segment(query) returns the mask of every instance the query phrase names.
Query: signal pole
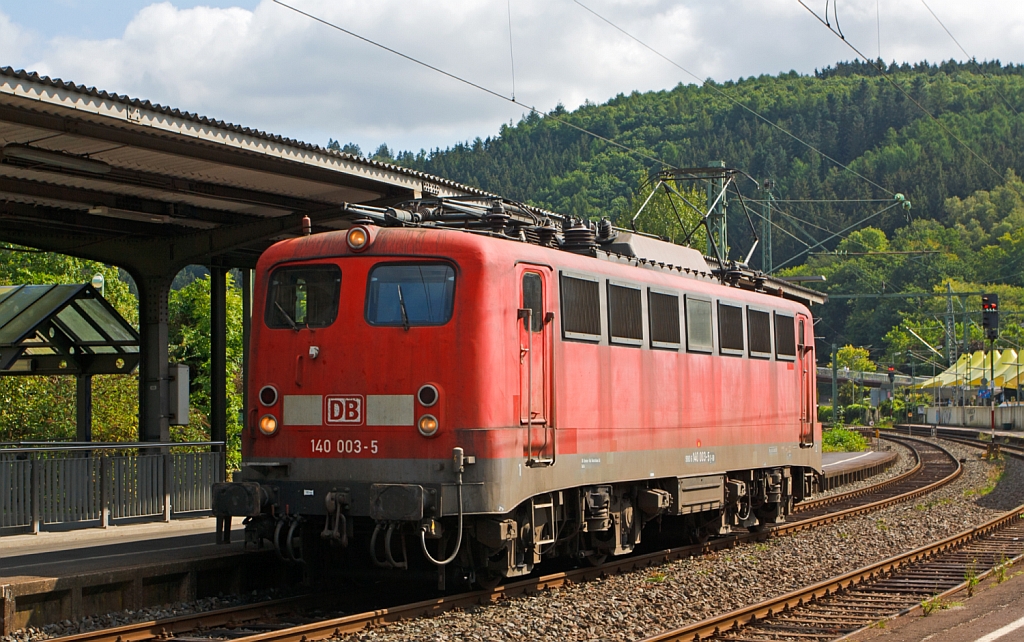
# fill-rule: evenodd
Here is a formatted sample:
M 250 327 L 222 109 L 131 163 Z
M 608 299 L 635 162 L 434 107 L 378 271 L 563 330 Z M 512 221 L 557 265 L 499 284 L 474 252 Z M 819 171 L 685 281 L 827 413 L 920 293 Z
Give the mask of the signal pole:
M 837 346 L 834 342 L 831 347 L 832 349 L 832 421 L 834 428 L 838 423 L 838 383 Z
M 989 357 L 990 363 L 989 391 L 990 399 L 992 443 L 995 444 L 995 422 L 994 367 L 995 356 L 994 349 L 994 341 L 998 334 L 999 325 L 998 306 L 998 294 L 993 294 L 982 295 L 982 325 L 990 344 L 990 353 Z
M 710 210 L 714 205 L 714 211 L 708 218 L 709 249 L 717 246 L 723 260 L 728 260 L 727 221 L 727 209 L 726 196 L 723 192 L 725 185 L 724 171 L 722 176 L 708 180 L 707 191 L 707 206 Z M 726 168 L 725 161 L 709 161 L 708 168 L 714 170 Z
M 947 305 L 945 321 L 945 342 L 947 365 L 952 365 L 957 357 L 956 352 L 956 344 L 955 321 L 952 297 L 951 285 L 947 282 Z
M 763 205 L 762 226 L 761 235 L 762 271 L 767 274 L 771 273 L 773 268 L 771 216 L 771 205 L 772 195 L 771 191 L 774 185 L 772 180 L 766 179 L 763 183 L 763 190 L 765 194 Z

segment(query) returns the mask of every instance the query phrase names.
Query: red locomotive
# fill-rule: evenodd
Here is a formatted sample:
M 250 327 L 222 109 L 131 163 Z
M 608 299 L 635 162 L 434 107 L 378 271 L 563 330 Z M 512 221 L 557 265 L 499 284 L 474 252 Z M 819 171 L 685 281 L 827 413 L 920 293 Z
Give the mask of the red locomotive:
M 351 208 L 360 217 L 349 230 L 315 234 L 280 242 L 264 253 L 257 268 L 251 341 L 250 412 L 243 437 L 243 470 L 214 490 L 214 511 L 226 522 L 231 515 L 247 517 L 247 540 L 271 540 L 287 558 L 311 557 L 313 546 L 347 548 L 383 567 L 404 568 L 423 561 L 456 567 L 481 584 L 528 573 L 547 555 L 595 560 L 632 551 L 648 522 L 673 519 L 698 538 L 783 521 L 794 503 L 812 493 L 821 469 L 820 425 L 816 423 L 815 360 L 810 302 L 822 302 L 821 295 L 738 266 L 709 261 L 698 252 L 640 234 L 549 219 L 531 208 L 498 200 L 481 203 L 437 199 L 389 209 Z

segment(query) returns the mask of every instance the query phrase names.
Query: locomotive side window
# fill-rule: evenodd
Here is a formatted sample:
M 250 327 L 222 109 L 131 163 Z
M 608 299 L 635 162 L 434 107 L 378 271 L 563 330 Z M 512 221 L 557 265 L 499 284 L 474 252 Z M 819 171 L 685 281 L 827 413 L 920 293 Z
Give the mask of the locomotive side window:
M 687 349 L 691 351 L 708 352 L 713 351 L 712 326 L 712 306 L 711 301 L 685 296 L 687 342 Z
M 788 360 L 793 360 L 796 355 L 796 345 L 795 338 L 794 317 L 776 312 L 775 317 L 776 339 L 775 344 L 777 358 Z
M 565 338 L 593 341 L 600 341 L 602 324 L 601 319 L 600 286 L 599 281 L 574 277 L 561 273 L 560 278 L 560 293 L 563 333 Z
M 652 348 L 659 348 L 678 349 L 681 342 L 679 296 L 672 294 L 659 292 L 649 289 L 648 294 L 650 331 L 651 343 Z
M 613 343 L 639 346 L 643 345 L 643 326 L 642 291 L 637 288 L 614 284 L 609 281 L 608 291 L 609 340 Z
M 530 330 L 535 333 L 543 330 L 544 321 L 543 316 L 543 294 L 542 283 L 540 275 L 534 272 L 525 272 L 522 279 L 523 309 L 528 309 L 532 310 L 531 320 L 523 319 L 525 329 L 527 323 L 530 323 Z
M 341 269 L 335 265 L 315 265 L 317 266 L 283 267 L 275 270 L 271 276 L 265 313 L 265 324 L 271 328 L 326 327 L 333 323 L 337 315 L 340 293 Z
M 722 354 L 733 354 L 741 357 L 744 346 L 743 308 L 720 302 L 718 306 L 720 350 Z
M 771 324 L 769 312 L 748 308 L 747 315 L 749 350 L 751 357 L 770 358 L 772 353 L 771 330 Z
M 383 326 L 428 326 L 445 324 L 451 319 L 453 311 L 455 278 L 454 270 L 450 265 L 435 263 L 378 264 L 370 271 L 365 312 L 366 321 L 372 325 Z

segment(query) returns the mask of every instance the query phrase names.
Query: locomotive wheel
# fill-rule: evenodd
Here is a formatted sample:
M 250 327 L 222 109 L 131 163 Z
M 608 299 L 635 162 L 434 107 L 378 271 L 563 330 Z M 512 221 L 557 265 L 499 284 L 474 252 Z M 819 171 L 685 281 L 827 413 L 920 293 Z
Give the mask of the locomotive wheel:
M 592 566 L 599 566 L 605 563 L 607 559 L 608 555 L 606 554 L 591 553 L 591 554 L 586 555 L 584 559 Z
M 474 582 L 480 589 L 490 591 L 500 585 L 506 578 L 501 574 L 488 569 L 477 569 L 474 574 L 475 579 Z

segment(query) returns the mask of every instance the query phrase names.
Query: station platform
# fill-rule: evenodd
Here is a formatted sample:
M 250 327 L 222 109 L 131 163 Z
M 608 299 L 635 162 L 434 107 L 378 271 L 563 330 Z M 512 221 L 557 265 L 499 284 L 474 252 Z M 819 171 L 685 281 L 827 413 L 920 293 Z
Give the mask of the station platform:
M 1024 575 L 1011 569 L 1005 582 L 998 585 L 992 577 L 978 585 L 972 598 L 967 599 L 965 591 L 943 600 L 943 606 L 925 617 L 920 610 L 842 639 L 860 642 L 916 642 L 924 640 L 947 642 L 1007 642 L 1024 640 Z
M 968 438 L 977 438 L 979 434 L 990 436 L 994 432 L 989 428 L 983 428 L 925 424 L 899 424 L 893 428 L 898 433 L 917 435 L 925 435 L 930 433 L 934 428 L 940 437 L 943 433 Z M 1017 440 L 1024 441 L 1024 432 L 998 429 L 994 433 L 997 438 L 1008 440 Z
M 883 451 L 869 450 L 862 452 L 838 452 L 822 454 L 822 464 L 825 480 L 825 490 L 830 490 L 841 485 L 863 480 L 882 472 L 894 464 L 898 458 L 898 454 L 894 451 Z
M 0 540 L 0 636 L 22 628 L 126 609 L 134 609 L 225 594 L 234 594 L 293 583 L 288 570 L 272 550 L 245 550 L 242 526 L 234 526 L 230 544 L 215 544 L 215 518 L 209 517 L 162 523 L 146 523 L 85 530 L 6 536 Z

